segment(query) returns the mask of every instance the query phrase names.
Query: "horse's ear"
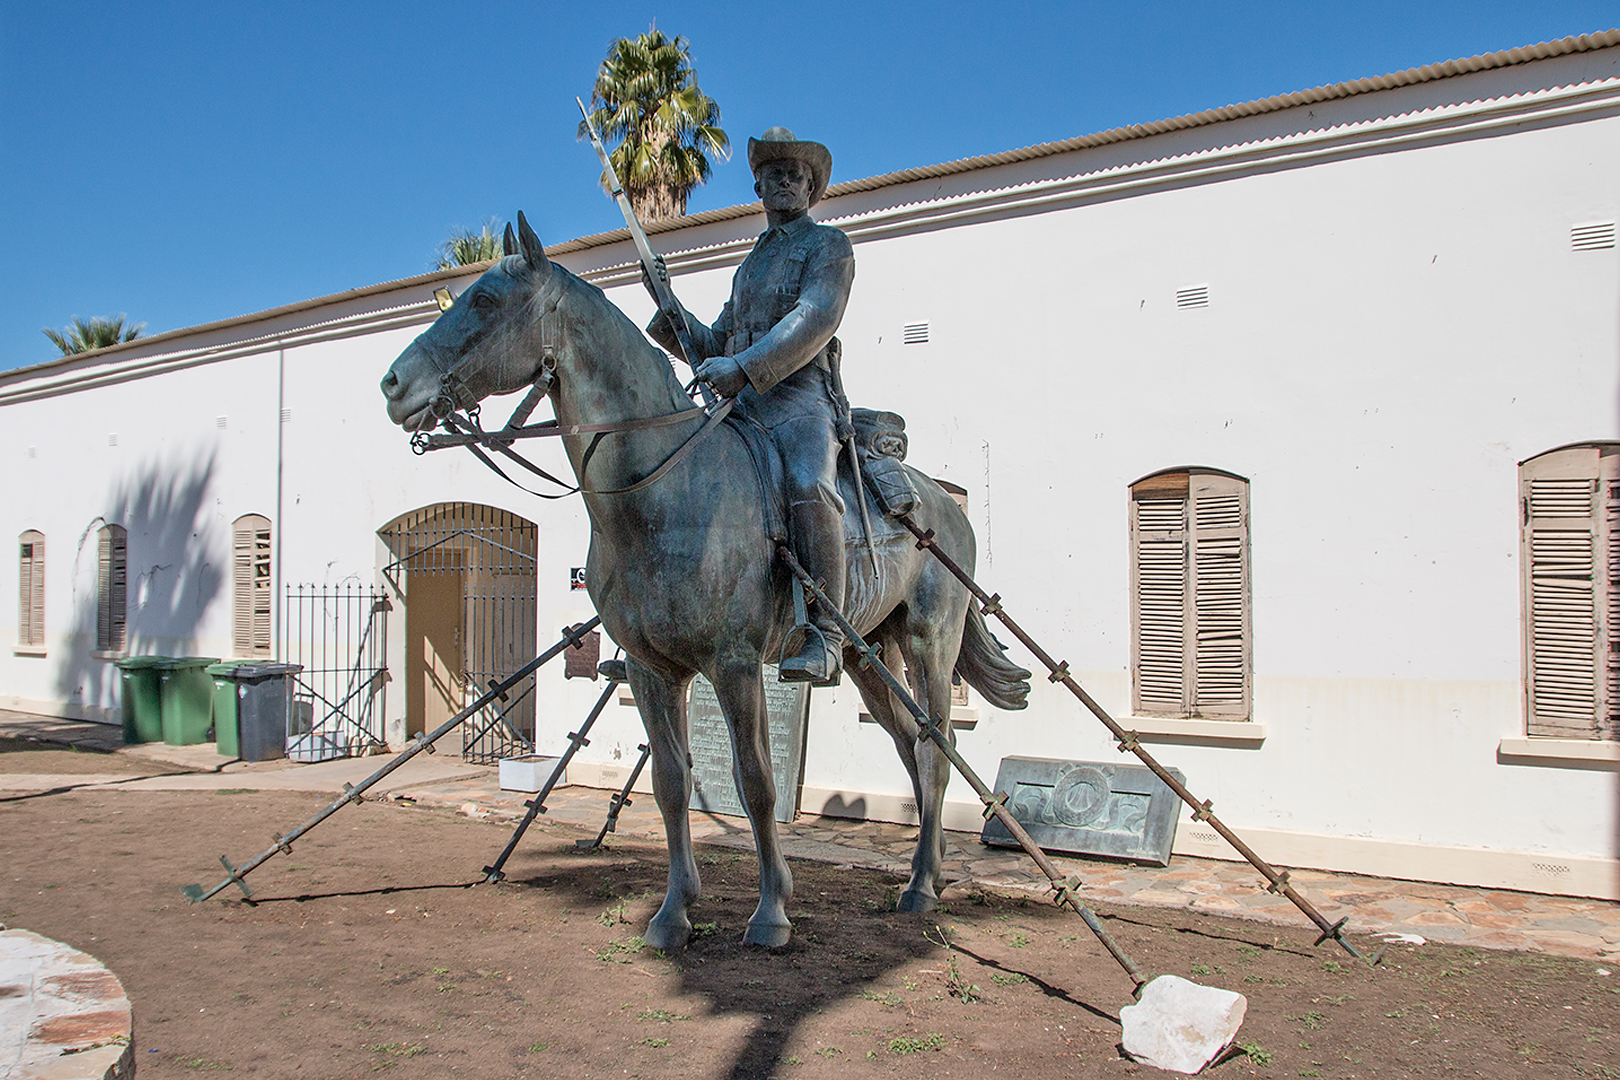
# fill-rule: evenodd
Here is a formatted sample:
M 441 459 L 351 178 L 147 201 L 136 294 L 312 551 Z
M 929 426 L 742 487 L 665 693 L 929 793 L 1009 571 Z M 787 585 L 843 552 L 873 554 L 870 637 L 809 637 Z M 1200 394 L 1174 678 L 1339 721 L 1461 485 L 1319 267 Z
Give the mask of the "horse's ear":
M 523 213 L 518 211 L 518 240 L 526 262 L 533 271 L 543 272 L 549 269 L 549 263 L 544 253 L 543 246 L 537 235 L 528 223 Z
M 520 251 L 516 235 L 510 222 L 507 222 L 503 237 L 503 256 L 517 255 Z

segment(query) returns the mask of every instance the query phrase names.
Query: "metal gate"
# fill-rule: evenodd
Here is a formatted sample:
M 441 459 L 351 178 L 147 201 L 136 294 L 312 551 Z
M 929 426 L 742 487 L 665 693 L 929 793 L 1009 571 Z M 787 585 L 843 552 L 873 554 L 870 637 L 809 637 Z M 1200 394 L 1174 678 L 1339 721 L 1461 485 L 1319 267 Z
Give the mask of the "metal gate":
M 396 559 L 382 572 L 397 589 L 419 575 L 461 575 L 462 589 L 458 690 L 461 704 L 469 703 L 533 658 L 537 650 L 537 525 L 507 511 L 479 504 L 449 503 L 414 512 L 384 529 L 381 534 Z M 462 725 L 464 758 L 481 764 L 533 753 L 535 724 L 534 677 L 530 676 Z
M 294 678 L 294 694 L 288 718 L 287 753 L 292 760 L 309 762 L 362 754 L 385 746 L 382 719 L 376 706 L 386 679 L 386 600 L 375 588 L 355 584 L 324 586 L 309 584 L 287 586 L 282 627 L 281 659 L 304 668 Z

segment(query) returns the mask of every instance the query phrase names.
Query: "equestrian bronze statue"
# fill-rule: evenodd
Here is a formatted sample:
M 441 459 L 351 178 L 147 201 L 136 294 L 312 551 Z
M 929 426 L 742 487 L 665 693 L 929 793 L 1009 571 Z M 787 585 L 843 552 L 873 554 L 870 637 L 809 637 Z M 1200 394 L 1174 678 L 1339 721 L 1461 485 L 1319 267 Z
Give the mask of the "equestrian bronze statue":
M 679 948 L 692 933 L 687 911 L 700 886 L 687 819 L 692 787 L 686 708 L 689 682 L 699 671 L 713 684 L 731 733 L 737 785 L 755 834 L 761 877 L 760 899 L 744 938 L 749 943 L 775 947 L 788 941 L 792 877 L 777 840 L 763 682 L 763 664 L 777 657 L 794 624 L 791 575 L 774 553 L 795 502 L 833 535 L 815 534 L 819 553 L 837 552 L 845 613 L 860 633 L 881 644 L 885 665 L 909 681 L 921 706 L 948 728 L 953 670 L 998 709 L 1023 708 L 1029 673 L 1008 660 L 961 583 L 872 504 L 872 531 L 864 531 L 853 508 L 872 495 L 833 469 L 836 441 L 821 363 L 843 307 L 852 268 L 843 234 L 806 248 L 798 237 L 820 230 L 801 213 L 786 218 L 777 244 L 830 271 L 773 322 L 738 294 L 757 269 L 745 264 L 731 302 L 715 326 L 696 328 L 707 352 L 698 370 L 727 400 L 708 413 L 690 400 L 664 354 L 596 288 L 549 260 L 522 214 L 502 258 L 400 355 L 381 384 L 392 421 L 419 434 L 490 396 L 529 390 L 519 411 L 525 417 L 543 392 L 554 408 L 555 423 L 506 429 L 560 435 L 592 524 L 585 583 L 607 632 L 627 653 L 629 678 L 651 745 L 655 797 L 666 829 L 670 860 L 667 894 L 644 935 L 655 948 Z M 910 776 L 922 826 L 900 909 L 930 910 L 943 883 L 941 807 L 951 765 L 873 671 L 864 669 L 841 656 L 872 717 L 889 733 Z M 967 517 L 941 487 L 912 467 L 890 460 L 890 478 L 903 475 L 916 500 L 910 514 L 958 564 L 972 571 L 976 545 Z M 771 148 L 759 169 L 767 209 L 819 196 L 827 176 L 812 169 L 809 193 L 799 179 L 766 182 L 771 162 L 800 162 L 799 149 L 775 158 Z M 806 431 L 816 455 L 810 466 L 771 460 L 786 428 Z M 759 271 L 770 282 L 786 270 L 767 259 Z

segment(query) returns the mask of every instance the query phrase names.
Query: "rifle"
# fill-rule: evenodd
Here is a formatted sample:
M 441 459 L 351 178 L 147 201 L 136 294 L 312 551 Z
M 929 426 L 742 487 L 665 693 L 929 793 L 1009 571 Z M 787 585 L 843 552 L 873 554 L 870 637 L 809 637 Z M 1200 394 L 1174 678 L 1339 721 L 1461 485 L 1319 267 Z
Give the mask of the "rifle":
M 576 97 L 585 128 L 608 179 L 611 192 L 618 204 L 637 251 L 642 267 L 651 283 L 660 309 L 671 324 L 684 360 L 695 371 L 701 360 L 696 358 L 689 327 L 686 322 L 684 309 L 675 298 L 667 277 L 660 274 L 657 257 L 612 165 L 607 151 L 581 99 Z M 706 407 L 712 407 L 715 402 L 714 392 L 701 381 L 698 385 Z M 670 311 L 680 312 L 679 317 L 670 317 Z

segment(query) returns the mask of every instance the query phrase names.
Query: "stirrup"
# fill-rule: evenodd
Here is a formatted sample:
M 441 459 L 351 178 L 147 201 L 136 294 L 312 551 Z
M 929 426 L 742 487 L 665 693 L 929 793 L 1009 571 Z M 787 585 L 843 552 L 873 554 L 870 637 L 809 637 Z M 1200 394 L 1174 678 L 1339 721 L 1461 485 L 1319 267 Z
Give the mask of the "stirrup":
M 813 687 L 834 687 L 840 684 L 842 666 L 840 653 L 833 650 L 824 631 L 812 623 L 807 622 L 793 627 L 786 636 L 778 656 L 779 682 L 807 682 Z M 815 664 L 818 657 L 822 664 Z

